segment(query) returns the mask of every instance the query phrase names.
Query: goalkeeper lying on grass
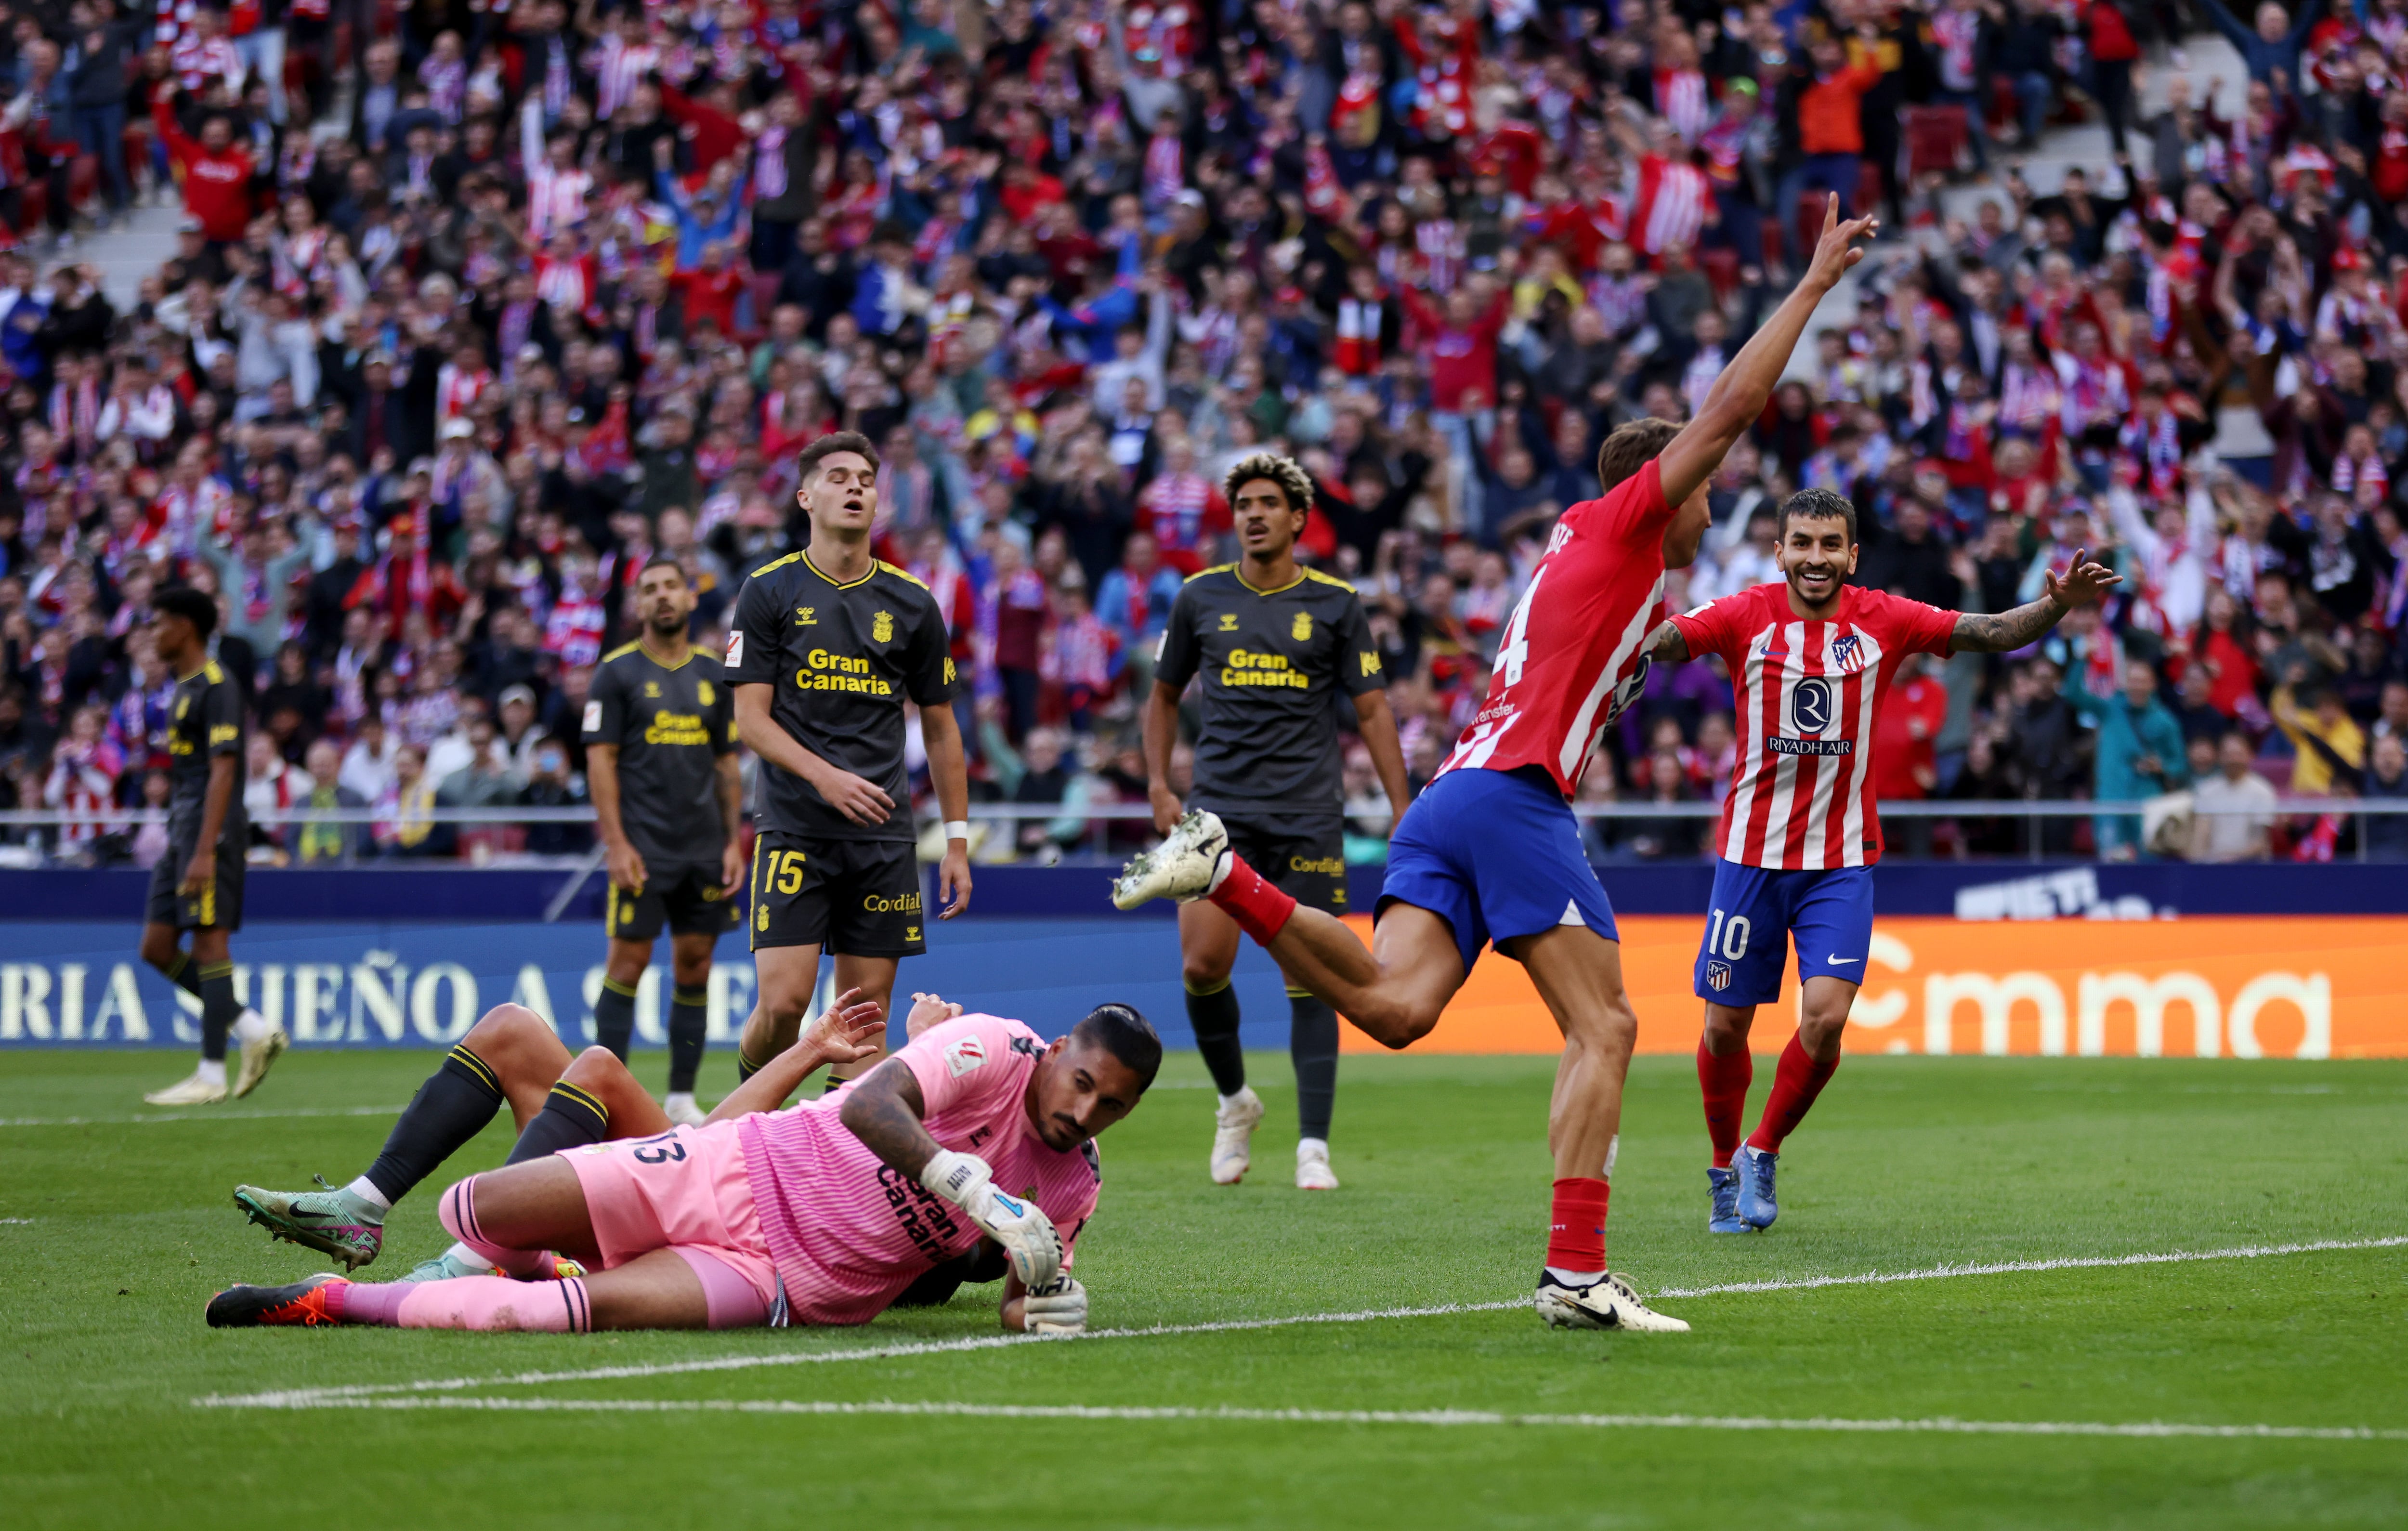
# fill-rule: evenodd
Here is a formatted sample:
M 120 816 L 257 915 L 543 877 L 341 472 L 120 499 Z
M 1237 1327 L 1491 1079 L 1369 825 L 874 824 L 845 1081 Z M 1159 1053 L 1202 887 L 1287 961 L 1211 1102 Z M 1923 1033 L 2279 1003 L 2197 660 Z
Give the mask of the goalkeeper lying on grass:
M 403 1113 L 375 1167 L 345 1190 L 292 1196 L 241 1187 L 236 1202 L 273 1232 L 364 1265 L 377 1253 L 370 1194 L 389 1206 L 510 1100 L 523 1129 L 509 1164 L 445 1191 L 438 1216 L 459 1243 L 401 1281 L 371 1285 L 327 1274 L 281 1287 L 235 1286 L 210 1300 L 210 1325 L 353 1324 L 409 1327 L 551 1331 L 863 1324 L 897 1302 L 941 1301 L 983 1264 L 1008 1266 L 1001 1321 L 1015 1331 L 1074 1332 L 1085 1324 L 1086 1294 L 1068 1272 L 1073 1243 L 1097 1203 L 1101 1165 L 1092 1138 L 1132 1110 L 1160 1066 L 1160 1039 L 1133 1008 L 1103 1005 L 1050 1046 L 1025 1025 L 922 995 L 906 1022 L 911 1043 L 844 1090 L 790 1110 L 776 1109 L 816 1067 L 869 1054 L 882 1032 L 882 1012 L 850 991 L 797 1043 L 724 1100 L 704 1126 L 669 1127 L 660 1109 L 606 1049 L 590 1049 L 573 1062 L 537 1015 L 509 1005 L 487 1014 Z M 534 1109 L 537 1076 L 555 1080 Z

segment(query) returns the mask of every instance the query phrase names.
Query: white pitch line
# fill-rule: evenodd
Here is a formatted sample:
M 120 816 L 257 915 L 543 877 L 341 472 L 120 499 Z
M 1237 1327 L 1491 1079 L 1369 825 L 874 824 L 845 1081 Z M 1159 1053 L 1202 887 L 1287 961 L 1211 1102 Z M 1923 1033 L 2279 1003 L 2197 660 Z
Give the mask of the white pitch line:
M 32 1225 L 37 1220 L 30 1218 L 8 1217 L 0 1219 L 0 1225 Z
M 206 1111 L 177 1115 L 134 1115 L 105 1117 L 0 1118 L 0 1127 L 28 1127 L 209 1123 L 228 1121 L 267 1121 L 315 1118 L 338 1118 L 396 1116 L 406 1107 L 397 1105 L 308 1109 L 270 1111 Z
M 1091 1330 L 1070 1335 L 997 1335 L 763 1355 L 741 1355 L 575 1370 L 426 1380 L 402 1383 L 363 1384 L 195 1398 L 195 1407 L 296 1408 L 399 1395 L 457 1394 L 471 1389 L 593 1381 L 613 1381 L 767 1367 L 883 1359 L 1124 1338 L 1152 1338 L 1511 1310 L 1528 1308 L 1530 1298 Z M 2262 1257 L 2320 1252 L 2408 1247 L 2408 1235 L 2375 1238 L 2242 1247 L 2213 1251 L 1938 1266 L 1911 1270 L 1659 1290 L 1657 1296 L 1697 1297 L 2014 1273 Z
M 942 1401 L 540 1399 L 451 1396 L 327 1400 L 251 1407 L 393 1409 L 454 1409 L 521 1412 L 699 1413 L 941 1416 L 1082 1422 L 1260 1423 L 1362 1425 L 1567 1427 L 1595 1429 L 1644 1428 L 1887 1434 L 1938 1434 L 2178 1438 L 2187 1438 L 2387 1441 L 2408 1440 L 2408 1428 L 2196 1424 L 2178 1422 L 2059 1422 L 1973 1421 L 1950 1418 L 1899 1419 L 1792 1418 L 1671 1414 L 1513 1414 L 1479 1410 L 1340 1410 L 1236 1408 L 988 1405 Z
M 1963 1277 L 2188 1263 L 2215 1260 L 2257 1258 L 2307 1252 L 2408 1247 L 2408 1235 L 2357 1240 L 2325 1240 L 2197 1252 L 2147 1252 L 2108 1257 L 2068 1257 L 2040 1260 L 1942 1266 L 1897 1272 L 1770 1280 L 1703 1287 L 1655 1289 L 1653 1296 L 1676 1298 L 1802 1290 L 1851 1285 L 1874 1285 Z

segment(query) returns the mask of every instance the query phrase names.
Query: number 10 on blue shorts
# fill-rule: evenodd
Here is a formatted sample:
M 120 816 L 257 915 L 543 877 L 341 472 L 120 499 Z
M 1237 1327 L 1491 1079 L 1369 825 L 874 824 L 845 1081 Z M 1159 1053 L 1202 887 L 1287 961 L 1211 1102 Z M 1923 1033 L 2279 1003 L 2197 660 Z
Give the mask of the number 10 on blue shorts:
M 1872 868 L 1864 866 L 1814 870 L 1770 870 L 1724 861 L 1717 862 L 1710 909 L 1694 973 L 1694 992 L 1708 1002 L 1741 1009 L 1777 1001 L 1788 948 L 1794 940 L 1801 980 L 1822 975 L 1862 983 L 1872 922 Z

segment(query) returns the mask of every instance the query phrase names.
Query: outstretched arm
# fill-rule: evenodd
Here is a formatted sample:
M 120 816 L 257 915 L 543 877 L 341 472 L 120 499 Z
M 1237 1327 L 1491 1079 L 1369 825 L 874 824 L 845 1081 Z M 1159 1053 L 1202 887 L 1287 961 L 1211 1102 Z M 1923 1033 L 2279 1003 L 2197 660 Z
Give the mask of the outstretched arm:
M 2095 603 L 2122 579 L 2100 564 L 2086 561 L 2086 550 L 2078 550 L 2068 573 L 2061 579 L 2053 569 L 2044 573 L 2045 594 L 2038 599 L 2000 614 L 1960 613 L 1949 643 L 1949 652 L 2009 652 L 2028 646 L 2055 626 L 2071 608 Z
M 1878 232 L 1877 219 L 1838 220 L 1839 200 L 1835 193 L 1828 201 L 1822 234 L 1807 272 L 1792 293 L 1747 342 L 1713 383 L 1698 412 L 1663 451 L 1658 460 L 1665 502 L 1677 507 L 1716 470 L 1729 449 L 1760 416 L 1817 307 L 1848 269 L 1863 257 L 1853 242 Z
M 854 1062 L 880 1052 L 884 1037 L 884 1011 L 876 1002 L 861 1002 L 858 989 L 847 990 L 796 1042 L 744 1081 L 710 1112 L 707 1120 L 714 1123 L 748 1114 L 780 1109 L 808 1076 L 824 1065 Z

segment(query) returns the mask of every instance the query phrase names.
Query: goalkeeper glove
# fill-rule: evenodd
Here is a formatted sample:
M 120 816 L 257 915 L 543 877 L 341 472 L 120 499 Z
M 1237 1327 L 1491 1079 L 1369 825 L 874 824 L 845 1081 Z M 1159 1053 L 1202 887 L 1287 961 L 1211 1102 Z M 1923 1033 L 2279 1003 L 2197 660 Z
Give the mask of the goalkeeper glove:
M 1087 1317 L 1087 1293 L 1074 1277 L 1065 1272 L 1045 1286 L 1028 1291 L 1024 1299 L 1024 1331 L 1030 1334 L 1075 1334 L 1083 1331 Z
M 977 1227 L 1002 1247 L 1013 1274 L 1032 1291 L 1051 1283 L 1058 1274 L 1062 1254 L 1060 1235 L 1045 1213 L 1032 1202 L 999 1192 L 992 1185 L 990 1166 L 977 1156 L 940 1150 L 925 1165 L 921 1179 L 927 1190 L 959 1206 Z

